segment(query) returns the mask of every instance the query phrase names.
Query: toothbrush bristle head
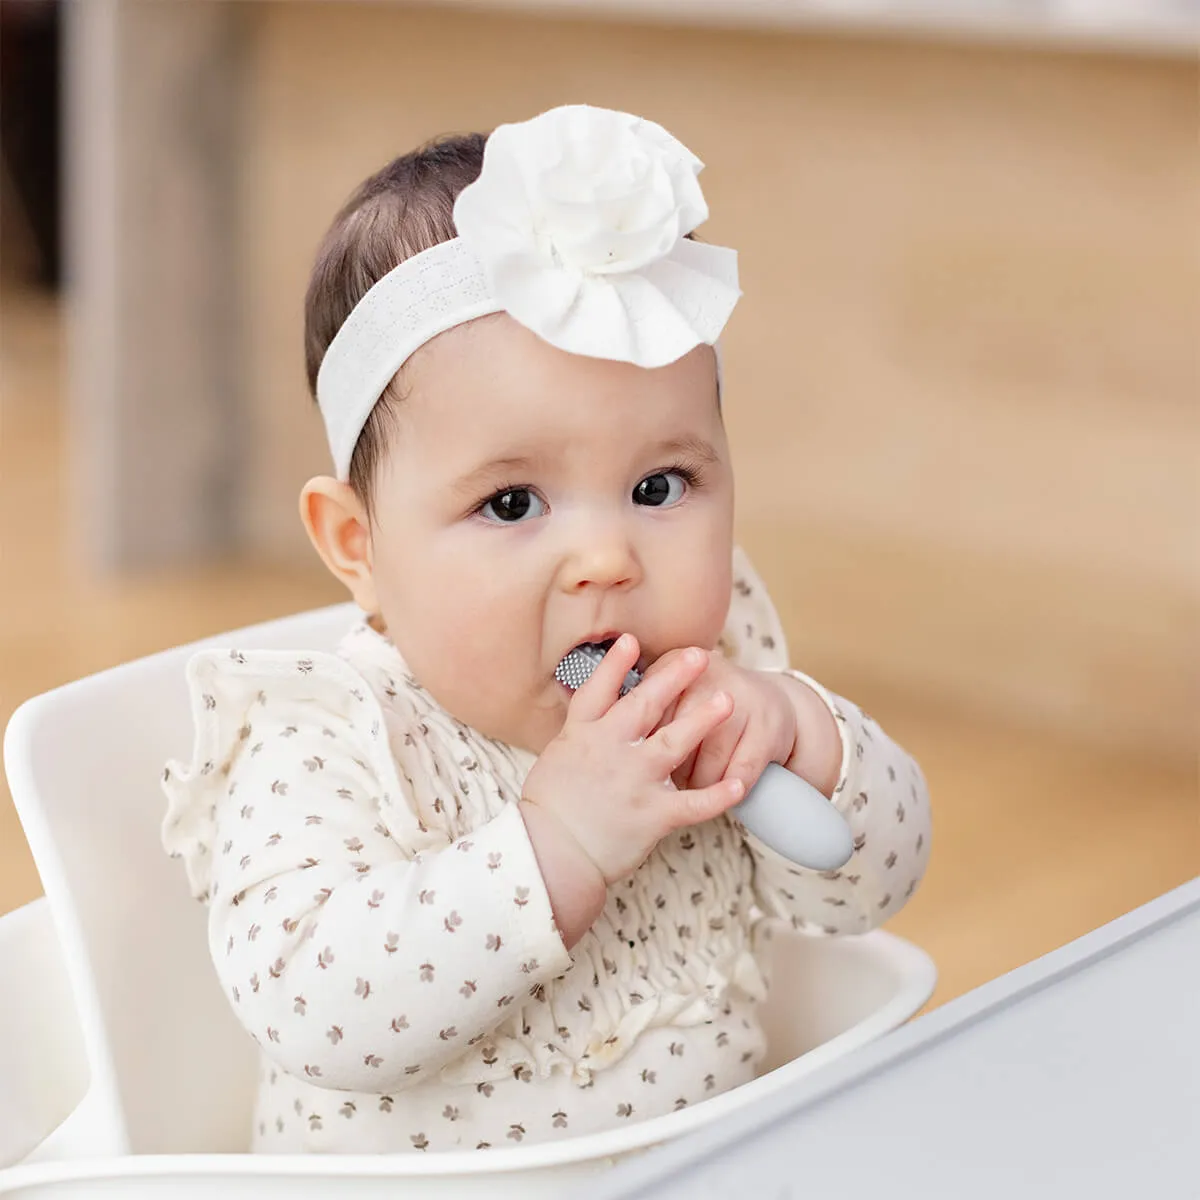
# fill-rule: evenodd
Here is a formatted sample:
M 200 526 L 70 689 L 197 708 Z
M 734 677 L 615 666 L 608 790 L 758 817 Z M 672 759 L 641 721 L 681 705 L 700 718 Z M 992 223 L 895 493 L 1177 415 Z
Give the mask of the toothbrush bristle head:
M 583 685 L 594 671 L 603 657 L 604 649 L 597 645 L 589 643 L 574 648 L 560 661 L 555 671 L 555 678 L 574 692 Z
M 555 678 L 573 692 L 581 688 L 594 671 L 613 644 L 615 638 L 602 643 L 585 643 L 576 647 L 566 654 L 555 669 Z M 621 695 L 625 694 L 640 682 L 640 675 L 634 669 L 627 673 L 621 689 Z

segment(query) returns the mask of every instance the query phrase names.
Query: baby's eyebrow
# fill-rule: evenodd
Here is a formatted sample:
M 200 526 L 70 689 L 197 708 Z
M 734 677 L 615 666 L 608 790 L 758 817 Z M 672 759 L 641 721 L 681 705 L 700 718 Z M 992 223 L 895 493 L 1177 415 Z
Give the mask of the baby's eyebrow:
M 526 456 L 507 456 L 488 461 L 472 469 L 451 484 L 451 490 L 455 495 L 474 496 L 484 487 L 492 485 L 500 474 L 517 471 L 528 472 L 535 466 L 533 460 Z
M 509 455 L 486 461 L 457 478 L 449 487 L 453 495 L 473 498 L 486 488 L 494 486 L 502 475 L 518 472 L 531 474 L 538 466 L 538 460 L 528 455 Z M 719 454 L 708 441 L 694 434 L 662 440 L 651 447 L 651 453 L 660 456 L 678 455 L 694 461 L 699 465 L 712 465 L 719 461 Z
M 703 465 L 711 465 L 719 461 L 719 456 L 712 444 L 697 436 L 685 436 L 666 440 L 657 444 L 654 448 L 654 453 L 667 454 L 676 454 L 696 460 Z

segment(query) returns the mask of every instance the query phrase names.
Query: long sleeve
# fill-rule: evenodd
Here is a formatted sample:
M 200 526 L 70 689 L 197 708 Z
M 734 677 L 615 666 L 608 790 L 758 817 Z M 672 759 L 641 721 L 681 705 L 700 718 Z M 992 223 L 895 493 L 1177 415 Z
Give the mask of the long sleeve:
M 900 909 L 915 890 L 924 874 L 930 850 L 930 805 L 925 781 L 916 762 L 887 736 L 879 725 L 852 703 L 830 693 L 810 677 L 788 668 L 789 656 L 783 625 L 761 579 L 740 549 L 735 551 L 733 598 L 721 646 L 728 656 L 749 669 L 785 672 L 811 688 L 830 709 L 842 737 L 842 759 L 833 802 L 849 821 L 854 837 L 854 855 L 840 871 L 821 873 L 798 867 L 749 835 L 746 840 L 755 865 L 755 895 L 763 911 L 791 922 L 795 927 L 835 934 L 864 932 L 882 923 Z
M 392 835 L 397 823 L 430 832 L 407 803 L 372 694 L 364 688 L 340 687 L 335 702 L 287 676 L 261 690 L 246 687 L 211 661 L 199 663 L 193 681 L 217 751 L 197 753 L 198 771 L 221 779 L 200 803 L 208 810 L 209 945 L 218 975 L 239 1020 L 276 1064 L 301 1079 L 329 1088 L 389 1094 L 429 1078 L 488 1034 L 536 986 L 564 972 L 572 963 L 559 935 L 520 812 L 511 804 L 465 837 L 427 836 L 424 849 L 413 852 Z M 173 779 L 175 830 L 186 824 L 187 773 Z M 228 728 L 238 726 L 227 754 Z
M 850 823 L 855 849 L 849 862 L 838 871 L 817 872 L 796 866 L 750 836 L 746 840 L 755 865 L 754 888 L 759 905 L 770 915 L 786 919 L 799 928 L 811 927 L 831 934 L 862 933 L 880 924 L 900 909 L 917 888 L 925 870 L 930 849 L 930 805 L 925 781 L 916 762 L 885 734 L 876 722 L 850 702 L 833 695 L 802 673 L 786 672 L 811 688 L 830 708 L 842 737 L 843 757 L 833 802 Z

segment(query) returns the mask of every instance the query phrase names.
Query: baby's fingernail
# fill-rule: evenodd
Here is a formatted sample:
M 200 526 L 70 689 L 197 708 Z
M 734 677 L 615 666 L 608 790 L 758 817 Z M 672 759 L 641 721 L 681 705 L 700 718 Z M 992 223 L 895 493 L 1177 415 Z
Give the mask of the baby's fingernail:
M 711 698 L 710 702 L 714 708 L 723 708 L 731 700 L 729 693 L 722 691 L 717 691 Z
M 684 658 L 685 662 L 689 665 L 697 665 L 704 661 L 704 652 L 697 648 L 691 648 L 685 651 Z
M 632 635 L 626 633 L 620 635 L 614 644 L 613 649 L 618 649 L 623 651 L 631 648 L 632 642 Z
M 740 778 L 735 778 L 729 781 L 730 792 L 736 797 L 741 797 L 745 790 L 745 786 L 743 782 Z

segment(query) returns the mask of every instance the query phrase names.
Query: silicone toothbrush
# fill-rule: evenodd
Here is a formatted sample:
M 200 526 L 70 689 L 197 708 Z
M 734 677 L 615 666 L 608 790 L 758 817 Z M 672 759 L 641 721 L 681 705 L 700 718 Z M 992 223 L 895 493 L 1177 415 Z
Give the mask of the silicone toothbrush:
M 845 818 L 824 795 L 807 782 L 777 763 L 770 763 L 744 799 L 729 812 L 752 834 L 776 852 L 798 865 L 818 870 L 835 870 L 847 862 L 853 851 L 853 838 Z M 582 686 L 602 660 L 607 648 L 602 644 L 586 643 L 570 651 L 557 666 L 554 677 L 573 691 Z M 622 696 L 642 682 L 640 674 L 632 669 L 627 675 L 621 689 Z

